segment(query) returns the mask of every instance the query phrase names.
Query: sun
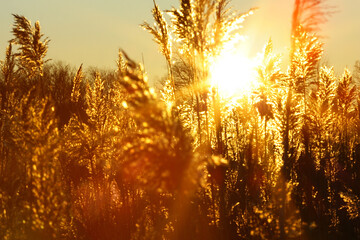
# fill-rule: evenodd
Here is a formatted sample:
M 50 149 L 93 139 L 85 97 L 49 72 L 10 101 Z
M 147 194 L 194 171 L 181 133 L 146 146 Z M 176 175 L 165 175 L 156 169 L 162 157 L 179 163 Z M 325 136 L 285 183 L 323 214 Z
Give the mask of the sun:
M 238 51 L 234 52 L 227 51 L 224 52 L 213 61 L 210 68 L 210 82 L 211 86 L 217 88 L 222 98 L 228 98 L 239 97 L 249 93 L 256 83 L 255 70 L 255 60 L 245 56 L 245 55 Z

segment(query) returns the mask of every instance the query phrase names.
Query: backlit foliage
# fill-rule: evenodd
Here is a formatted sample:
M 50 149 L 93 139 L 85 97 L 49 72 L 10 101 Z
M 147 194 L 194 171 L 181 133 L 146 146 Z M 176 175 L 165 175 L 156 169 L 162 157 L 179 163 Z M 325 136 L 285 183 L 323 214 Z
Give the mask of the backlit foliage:
M 236 46 L 243 43 L 241 32 L 243 22 L 253 13 L 254 8 L 241 15 L 232 9 L 230 0 L 180 0 L 180 6 L 167 11 L 170 22 L 155 2 L 152 12 L 155 24 L 143 23 L 141 27 L 150 32 L 167 62 L 168 72 L 161 89 L 156 90 L 150 87 L 144 68 L 119 49 L 116 71 L 87 70 L 81 65 L 77 70 L 60 63 L 44 63 L 49 41 L 43 38 L 38 21 L 33 28 L 25 17 L 14 15 L 13 36 L 0 67 L 0 239 L 10 239 L 208 239 L 360 239 L 360 233 L 360 118 L 359 63 L 355 65 L 354 75 L 346 68 L 342 76 L 337 76 L 332 66 L 322 65 L 323 46 L 316 32 L 329 12 L 322 0 L 296 0 L 292 19 L 290 61 L 282 63 L 282 56 L 275 53 L 275 45 L 270 39 L 259 56 L 252 77 L 243 71 L 237 71 L 243 80 L 255 81 L 250 90 L 229 95 L 221 90 L 222 78 L 239 79 L 225 71 L 215 83 L 211 80 L 213 68 L 223 69 L 217 63 L 234 52 Z M 232 67 L 241 69 L 252 66 L 233 58 Z
M 36 22 L 34 27 L 31 26 L 31 22 L 23 16 L 18 15 L 14 14 L 15 21 L 14 26 L 12 32 L 14 35 L 14 39 L 10 40 L 19 46 L 20 53 L 15 55 L 18 57 L 20 63 L 21 69 L 24 70 L 29 77 L 33 77 L 36 73 L 42 75 L 43 70 L 44 58 L 47 52 L 49 40 L 46 38 L 42 40 L 43 35 L 40 31 L 40 23 Z

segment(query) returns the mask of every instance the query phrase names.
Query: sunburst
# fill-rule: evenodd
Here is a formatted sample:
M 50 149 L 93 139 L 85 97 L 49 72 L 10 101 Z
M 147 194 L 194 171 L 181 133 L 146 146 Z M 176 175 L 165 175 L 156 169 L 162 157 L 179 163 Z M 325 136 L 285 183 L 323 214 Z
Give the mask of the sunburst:
M 256 76 L 255 71 L 256 61 L 248 57 L 244 54 L 239 51 L 223 51 L 212 63 L 210 69 L 210 82 L 211 86 L 217 88 L 222 98 L 230 98 L 239 97 L 250 93 L 251 89 L 256 85 Z

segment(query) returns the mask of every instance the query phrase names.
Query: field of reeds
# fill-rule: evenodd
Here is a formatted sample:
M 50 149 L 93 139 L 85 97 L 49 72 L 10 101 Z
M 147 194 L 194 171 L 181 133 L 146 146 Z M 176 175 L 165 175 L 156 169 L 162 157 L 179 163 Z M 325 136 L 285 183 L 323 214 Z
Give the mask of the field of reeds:
M 156 90 L 150 86 L 143 66 L 126 54 L 126 45 L 119 53 L 115 71 L 87 71 L 82 65 L 76 68 L 47 59 L 48 40 L 37 22 L 33 25 L 26 17 L 14 14 L 12 33 L 0 73 L 0 239 L 8 240 L 23 239 L 105 240 L 116 239 L 221 239 L 360 239 L 360 62 L 355 63 L 354 73 L 347 69 L 338 77 L 334 72 L 334 67 L 322 65 L 323 45 L 318 35 L 319 26 L 330 13 L 321 0 L 295 0 L 292 20 L 290 59 L 285 69 L 281 65 L 282 57 L 274 53 L 271 39 L 264 47 L 260 60 L 254 68 L 255 76 L 251 78 L 255 84 L 246 92 L 239 89 L 227 96 L 223 85 L 229 78 L 249 80 L 250 76 L 238 71 L 239 76 L 231 76 L 225 71 L 216 82 L 211 80 L 214 63 L 237 39 L 237 32 L 247 18 L 256 13 L 255 8 L 241 14 L 231 8 L 231 0 L 180 0 L 179 8 L 167 11 L 169 19 L 155 2 L 152 12 L 155 24 L 144 22 L 141 26 L 151 34 L 167 64 L 166 78 Z

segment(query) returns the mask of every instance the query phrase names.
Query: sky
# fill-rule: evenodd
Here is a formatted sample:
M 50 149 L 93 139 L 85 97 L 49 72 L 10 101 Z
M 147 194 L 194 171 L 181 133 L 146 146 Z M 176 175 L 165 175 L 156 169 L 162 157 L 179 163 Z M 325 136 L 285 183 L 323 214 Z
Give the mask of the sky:
M 55 61 L 59 60 L 77 68 L 82 62 L 85 67 L 98 67 L 104 69 L 115 69 L 118 52 L 120 48 L 126 51 L 130 57 L 140 62 L 144 61 L 145 69 L 149 76 L 150 81 L 157 81 L 166 74 L 166 64 L 150 34 L 144 31 L 139 25 L 145 21 L 153 23 L 151 12 L 153 0 L 64 0 L 60 1 L 38 0 L 0 0 L 0 59 L 4 58 L 6 46 L 12 37 L 11 32 L 12 25 L 14 20 L 12 14 L 24 15 L 33 23 L 40 21 L 42 32 L 51 39 L 47 56 Z M 246 55 L 253 57 L 262 50 L 267 41 L 272 38 L 275 51 L 283 55 L 285 60 L 288 54 L 290 35 L 291 17 L 294 0 L 231 0 L 232 9 L 242 13 L 253 7 L 259 7 L 257 11 L 245 21 L 242 34 L 247 38 L 242 44 L 242 48 Z M 337 10 L 321 28 L 322 41 L 324 42 L 325 54 L 323 59 L 330 65 L 335 65 L 336 72 L 340 75 L 345 67 L 352 68 L 356 60 L 360 60 L 360 0 L 328 0 L 329 5 L 336 6 Z M 155 0 L 162 10 L 166 10 L 179 7 L 179 0 Z

